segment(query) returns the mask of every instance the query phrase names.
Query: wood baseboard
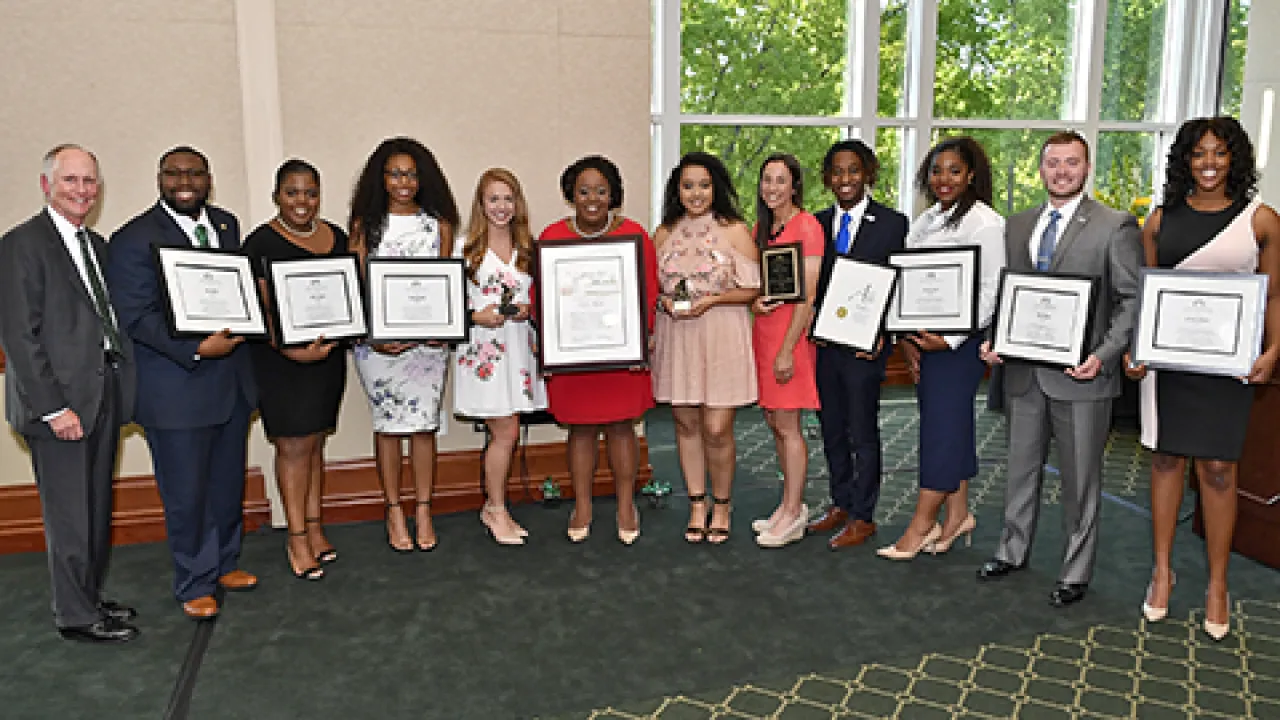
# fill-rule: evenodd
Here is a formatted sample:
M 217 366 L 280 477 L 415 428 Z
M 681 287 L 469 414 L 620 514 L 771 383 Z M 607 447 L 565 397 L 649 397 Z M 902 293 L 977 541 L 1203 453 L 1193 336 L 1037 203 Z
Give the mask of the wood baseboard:
M 372 457 L 327 463 L 324 505 L 325 522 L 350 522 L 374 520 L 384 517 L 384 502 Z M 113 545 L 163 541 L 165 536 L 163 508 L 153 476 L 134 476 L 117 479 L 114 489 Z M 480 449 L 441 453 L 438 458 L 432 508 L 436 514 L 478 509 L 484 503 L 481 488 L 482 455 Z M 0 487 L 0 554 L 43 551 L 45 547 L 40 501 L 35 485 Z M 513 503 L 542 500 L 542 483 L 549 478 L 559 486 L 564 497 L 572 498 L 563 442 L 519 448 L 508 484 L 508 500 Z M 245 527 L 248 532 L 271 524 L 271 510 L 261 469 L 254 467 L 247 472 L 245 499 Z M 613 487 L 603 443 L 592 488 L 593 495 L 613 495 Z M 652 475 L 646 439 L 639 438 L 639 483 L 647 482 Z M 413 501 L 411 467 L 406 463 L 402 471 L 402 502 Z

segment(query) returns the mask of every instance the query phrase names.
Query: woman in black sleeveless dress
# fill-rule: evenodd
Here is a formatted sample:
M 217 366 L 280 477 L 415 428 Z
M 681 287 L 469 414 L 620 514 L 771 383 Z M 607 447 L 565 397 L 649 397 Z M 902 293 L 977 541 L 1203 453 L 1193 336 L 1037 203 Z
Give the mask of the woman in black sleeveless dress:
M 1129 367 L 1127 376 L 1144 380 L 1143 443 L 1153 450 L 1151 484 L 1154 569 L 1143 605 L 1143 614 L 1152 622 L 1165 618 L 1176 579 L 1169 562 L 1189 457 L 1194 459 L 1203 509 L 1209 570 L 1204 629 L 1213 640 L 1220 640 L 1229 632 L 1230 618 L 1227 571 L 1236 514 L 1237 462 L 1243 448 L 1253 396 L 1253 385 L 1269 380 L 1280 352 L 1280 262 L 1280 216 L 1254 198 L 1257 180 L 1252 145 L 1240 124 L 1230 117 L 1192 119 L 1182 125 L 1169 153 L 1163 204 L 1144 224 L 1143 240 L 1147 266 L 1205 272 L 1267 273 L 1269 282 L 1264 349 L 1246 379 L 1161 370 L 1148 378 L 1145 366 Z
M 280 349 L 268 342 L 256 343 L 251 348 L 263 427 L 276 450 L 275 474 L 285 510 L 289 533 L 287 554 L 294 575 L 304 580 L 319 580 L 325 574 L 320 566 L 337 560 L 337 552 L 324 536 L 321 521 L 324 464 L 323 447 L 327 434 L 335 428 L 346 379 L 346 354 L 343 348 L 322 338 L 305 347 Z M 340 255 L 348 253 L 347 235 L 339 227 L 317 218 L 320 198 L 319 173 L 312 165 L 300 160 L 287 160 L 277 172 L 274 199 L 279 209 L 277 216 L 254 230 L 247 238 L 242 251 L 249 257 L 255 274 L 264 284 L 265 262 Z

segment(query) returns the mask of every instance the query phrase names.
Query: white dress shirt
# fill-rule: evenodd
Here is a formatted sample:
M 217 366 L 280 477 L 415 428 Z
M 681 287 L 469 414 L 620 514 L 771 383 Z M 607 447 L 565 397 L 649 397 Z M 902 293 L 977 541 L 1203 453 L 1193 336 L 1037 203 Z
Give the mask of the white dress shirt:
M 45 210 L 52 220 L 77 271 L 87 295 L 92 299 L 93 292 L 77 233 L 81 228 L 74 225 L 62 215 L 47 205 Z M 89 257 L 94 269 L 102 282 L 103 292 L 107 292 L 104 275 L 91 245 Z M 62 408 L 42 417 L 43 421 L 48 422 L 63 414 L 69 408 Z M 111 315 L 113 323 L 120 327 L 113 308 L 109 303 L 109 293 L 107 310 Z M 104 332 L 103 343 L 104 351 L 112 350 L 110 342 Z
M 1044 208 L 1032 232 L 1028 245 L 1029 257 L 1034 267 L 1037 262 L 1041 238 L 1050 220 L 1049 215 L 1054 208 L 1051 203 L 1046 203 Z M 1062 206 L 1057 209 L 1061 216 L 1058 225 L 1058 234 L 1055 240 L 1055 249 L 1081 202 L 1083 193 L 1077 195 Z
M 192 247 L 199 247 L 195 233 L 196 225 L 203 225 L 206 229 L 209 243 L 207 247 L 220 248 L 219 236 L 208 217 L 206 209 L 202 207 L 198 217 L 194 219 L 184 214 L 178 213 L 169 206 L 167 202 L 162 201 L 161 205 L 165 210 L 175 221 L 187 237 Z
M 907 248 L 962 246 L 979 246 L 980 252 L 978 290 L 977 327 L 984 328 L 988 326 L 994 313 L 999 277 L 1005 263 L 1004 218 L 980 200 L 974 204 L 956 227 L 943 227 L 954 211 L 956 206 L 945 212 L 936 204 L 924 211 L 911 225 L 905 244 Z M 954 349 L 968 339 L 967 335 L 945 335 L 943 339 Z
M 849 248 L 852 248 L 859 228 L 866 210 L 869 205 L 870 195 L 865 193 L 862 199 L 849 210 L 842 209 L 838 204 L 834 206 L 831 233 L 833 245 L 839 251 L 837 240 L 843 216 L 850 215 L 850 221 L 848 230 L 850 239 Z

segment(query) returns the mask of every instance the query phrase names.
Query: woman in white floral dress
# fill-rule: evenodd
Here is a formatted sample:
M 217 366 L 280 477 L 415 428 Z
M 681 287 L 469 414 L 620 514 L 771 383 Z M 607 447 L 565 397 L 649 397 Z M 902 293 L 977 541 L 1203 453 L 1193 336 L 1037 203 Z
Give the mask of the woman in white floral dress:
M 430 502 L 436 462 L 436 441 L 448 362 L 448 348 L 428 343 L 387 343 L 374 345 L 358 344 L 354 351 L 355 366 L 370 401 L 375 439 L 376 465 L 385 500 L 388 543 L 394 551 L 432 550 L 438 542 L 431 522 Z M 369 257 L 448 257 L 452 254 L 453 234 L 459 219 L 454 197 L 432 153 L 415 139 L 400 137 L 383 141 L 366 163 L 353 194 L 350 228 L 351 246 L 363 260 Z M 403 438 L 408 436 L 416 499 L 415 535 L 411 539 L 401 504 L 399 484 L 403 455 Z
M 491 437 L 484 454 L 484 485 L 486 500 L 479 517 L 497 543 L 504 545 L 522 545 L 527 532 L 511 516 L 506 506 L 506 486 L 513 453 L 518 440 L 519 414 L 547 408 L 545 385 L 537 370 L 530 324 L 530 302 L 532 241 L 526 201 L 518 180 L 507 169 L 488 169 L 478 181 L 461 255 L 466 262 L 471 319 L 470 342 L 459 347 L 455 357 L 455 410 L 460 415 L 484 419 Z

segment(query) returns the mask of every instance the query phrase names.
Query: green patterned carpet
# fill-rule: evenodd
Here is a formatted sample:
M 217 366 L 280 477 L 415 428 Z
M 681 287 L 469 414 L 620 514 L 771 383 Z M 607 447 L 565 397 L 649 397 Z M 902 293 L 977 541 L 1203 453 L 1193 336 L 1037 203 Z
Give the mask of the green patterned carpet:
M 612 499 L 597 501 L 590 540 L 574 546 L 563 536 L 570 506 L 517 505 L 512 512 L 532 533 L 524 548 L 502 548 L 487 539 L 474 512 L 437 517 L 440 546 L 435 552 L 398 555 L 387 550 L 381 522 L 332 526 L 329 535 L 342 554 L 321 583 L 299 582 L 289 576 L 281 530 L 246 537 L 242 564 L 263 578 L 258 591 L 228 596 L 195 676 L 188 717 L 194 720 L 355 720 L 391 717 L 454 720 L 645 718 L 664 720 L 728 718 L 1280 718 L 1280 582 L 1276 572 L 1238 556 L 1231 564 L 1232 634 L 1215 645 L 1200 630 L 1206 572 L 1202 542 L 1183 525 L 1175 542 L 1176 586 L 1168 621 L 1146 626 L 1138 612 L 1150 565 L 1146 461 L 1131 433 L 1115 432 L 1108 447 L 1098 567 L 1087 598 L 1064 611 L 1048 606 L 1062 549 L 1057 487 L 1050 473 L 1030 568 L 996 583 L 978 583 L 973 572 L 990 555 L 999 536 L 1004 477 L 1004 429 L 1001 415 L 979 411 L 980 473 L 970 487 L 977 524 L 973 546 L 905 563 L 884 562 L 868 546 L 831 553 L 819 537 L 769 552 L 754 546 L 748 524 L 775 506 L 780 486 L 771 435 L 755 410 L 741 412 L 732 538 L 724 547 L 690 546 L 682 538 L 687 515 L 668 411 L 657 409 L 646 419 L 655 477 L 676 487 L 664 504 L 642 507 L 642 538 L 629 548 L 616 540 Z M 169 562 L 163 544 L 117 548 L 109 581 L 109 596 L 138 606 L 143 637 L 125 648 L 87 647 L 59 640 L 49 625 L 45 559 L 39 554 L 0 556 L 0 718 L 150 719 L 162 717 L 196 630 L 169 598 Z M 911 389 L 887 389 L 882 416 L 886 465 L 875 546 L 893 541 L 908 520 L 915 498 L 916 412 Z M 825 465 L 814 426 L 808 498 L 815 511 L 826 495 Z
M 775 679 L 754 679 L 725 688 L 681 694 L 599 708 L 562 717 L 595 720 L 697 720 L 719 718 L 810 720 L 845 718 L 1280 718 L 1280 602 L 1238 599 L 1234 604 L 1232 635 L 1217 645 L 1200 630 L 1201 607 L 1150 625 L 1135 612 L 1118 623 L 1093 625 L 1068 634 L 1045 632 L 1022 644 L 985 644 L 837 670 L 821 670 Z M 881 415 L 885 473 L 876 522 L 889 530 L 879 542 L 889 542 L 909 519 L 914 508 L 917 416 L 911 389 L 886 388 Z M 1140 531 L 1147 529 L 1149 459 L 1132 432 L 1114 432 L 1105 451 L 1104 490 L 1110 502 L 1124 508 Z M 981 471 L 970 487 L 970 504 L 986 526 L 986 537 L 994 541 L 1003 506 L 1006 440 L 1004 415 L 984 411 L 979 402 L 977 430 Z M 744 413 L 738 427 L 738 496 L 747 493 L 776 496 L 779 481 L 771 433 L 752 413 Z M 816 507 L 825 503 L 827 479 L 816 418 L 806 418 L 811 463 L 805 501 Z M 1259 583 L 1263 596 L 1280 601 L 1273 571 L 1237 557 L 1233 562 L 1233 582 L 1244 572 Z M 1056 507 L 1060 497 L 1051 453 L 1042 502 Z M 1182 537 L 1179 552 L 1203 552 L 1197 540 Z M 991 547 L 976 547 L 972 557 L 980 563 Z M 667 449 L 651 432 L 658 453 Z M 1042 602 L 1040 592 L 1029 601 Z

